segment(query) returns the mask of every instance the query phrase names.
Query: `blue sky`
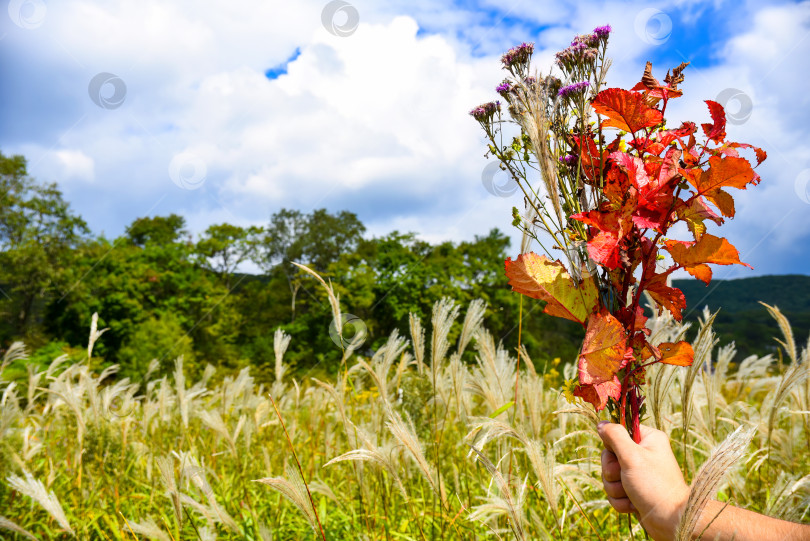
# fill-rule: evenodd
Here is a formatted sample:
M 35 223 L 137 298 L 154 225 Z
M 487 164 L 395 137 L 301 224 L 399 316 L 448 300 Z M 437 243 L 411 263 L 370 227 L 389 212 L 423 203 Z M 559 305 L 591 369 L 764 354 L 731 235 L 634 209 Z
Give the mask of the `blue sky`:
M 252 0 L 236 3 L 181 0 L 60 1 L 12 0 L 0 17 L 0 116 L 0 150 L 27 156 L 33 177 L 56 182 L 95 232 L 117 237 L 135 217 L 181 213 L 195 234 L 214 223 L 263 224 L 280 208 L 352 210 L 376 236 L 396 230 L 413 231 L 429 241 L 470 239 L 495 227 L 510 232 L 511 206 L 521 206 L 520 197 L 495 197 L 482 187 L 485 146 L 468 109 L 495 96 L 492 88 L 500 82 L 499 55 L 522 40 L 536 42 L 535 66 L 546 73 L 554 52 L 566 46 L 573 35 L 607 23 L 612 24 L 610 85 L 628 87 L 638 80 L 646 60 L 651 60 L 658 76 L 685 59 L 693 62 L 686 72 L 685 97 L 668 113 L 670 123 L 709 120 L 702 100 L 726 96 L 729 113 L 738 115 L 728 129 L 730 138 L 764 147 L 770 155 L 759 171 L 763 179 L 759 187 L 736 194 L 738 217 L 715 232 L 728 237 L 754 269 L 719 268 L 716 278 L 808 272 L 810 258 L 810 134 L 806 77 L 810 54 L 810 2 L 678 2 L 416 1 L 284 2 Z M 99 91 L 90 96 L 93 78 Z

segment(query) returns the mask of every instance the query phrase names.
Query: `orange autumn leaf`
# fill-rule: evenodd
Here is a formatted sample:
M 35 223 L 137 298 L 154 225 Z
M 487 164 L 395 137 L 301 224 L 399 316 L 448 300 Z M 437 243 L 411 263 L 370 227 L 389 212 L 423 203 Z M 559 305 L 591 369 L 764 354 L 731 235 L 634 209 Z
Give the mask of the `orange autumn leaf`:
M 757 184 L 758 178 L 747 159 L 730 156 L 712 156 L 709 160 L 709 168 L 698 174 L 685 175 L 689 182 L 694 185 L 698 195 L 703 195 L 712 202 L 720 209 L 724 216 L 733 217 L 734 213 L 734 207 L 733 200 L 729 194 L 721 189 L 725 187 L 732 187 L 744 190 L 749 183 Z
M 682 310 L 686 308 L 686 300 L 683 292 L 679 289 L 667 286 L 666 281 L 669 273 L 655 274 L 650 280 L 645 283 L 644 287 L 656 303 L 669 310 L 677 321 L 682 321 Z
M 693 198 L 688 202 L 681 201 L 676 209 L 678 218 L 686 222 L 687 226 L 694 236 L 695 240 L 699 240 L 706 231 L 706 226 L 704 222 L 707 219 L 712 220 L 719 225 L 723 224 L 724 220 L 711 210 L 703 200 L 703 198 L 698 196 Z
M 644 128 L 655 126 L 663 122 L 663 115 L 661 111 L 651 107 L 644 102 L 644 95 L 619 88 L 610 88 L 599 93 L 592 103 L 593 108 L 599 114 L 608 118 L 602 122 L 602 127 L 614 127 L 632 134 Z
M 720 187 L 732 187 L 740 189 L 745 189 L 746 185 L 752 182 L 755 178 L 755 174 L 749 162 L 744 158 L 729 156 L 724 157 L 718 156 L 713 156 L 709 158 L 709 168 L 701 173 L 699 178 L 697 188 L 702 192 L 708 192 Z
M 618 370 L 623 366 L 626 359 L 627 347 L 627 337 L 624 327 L 620 321 L 603 308 L 600 312 L 595 314 L 590 318 L 580 354 L 578 366 L 579 370 L 579 382 L 586 384 L 599 384 L 613 380 Z
M 691 366 L 694 360 L 694 352 L 692 347 L 687 341 L 680 341 L 676 343 L 667 342 L 659 344 L 658 348 L 662 355 L 660 362 L 667 364 L 679 366 Z
M 735 216 L 735 209 L 733 197 L 727 192 L 721 189 L 717 189 L 712 192 L 705 194 L 706 198 L 712 202 L 721 212 L 721 215 L 732 218 Z
M 671 255 L 674 261 L 693 276 L 703 281 L 708 285 L 712 276 L 712 272 L 707 263 L 724 265 L 739 264 L 751 267 L 739 260 L 739 251 L 725 239 L 707 233 L 702 235 L 698 241 L 693 243 L 670 240 L 665 242 L 665 247 Z
M 514 262 L 509 257 L 505 263 L 505 273 L 514 291 L 547 302 L 544 312 L 550 315 L 576 321 L 584 326 L 587 319 L 597 305 L 598 289 L 593 278 L 587 275 L 578 286 L 560 261 L 552 261 L 531 251 L 530 253 L 520 254 Z

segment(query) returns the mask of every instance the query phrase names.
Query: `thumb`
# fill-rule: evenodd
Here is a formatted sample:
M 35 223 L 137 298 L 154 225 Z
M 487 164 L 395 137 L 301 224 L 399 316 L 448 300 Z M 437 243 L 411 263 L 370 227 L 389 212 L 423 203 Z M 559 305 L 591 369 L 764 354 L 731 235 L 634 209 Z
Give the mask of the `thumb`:
M 625 467 L 626 463 L 638 450 L 638 446 L 631 438 L 626 428 L 618 424 L 603 421 L 598 424 L 597 429 L 599 435 L 607 449 L 616 455 L 621 467 Z

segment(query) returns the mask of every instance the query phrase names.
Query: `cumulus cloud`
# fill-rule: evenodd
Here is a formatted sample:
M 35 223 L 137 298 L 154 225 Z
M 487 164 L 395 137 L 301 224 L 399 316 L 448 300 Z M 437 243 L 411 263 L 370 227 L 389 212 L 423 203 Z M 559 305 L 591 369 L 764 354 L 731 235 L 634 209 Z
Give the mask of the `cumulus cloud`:
M 63 181 L 78 180 L 91 182 L 94 178 L 94 160 L 79 150 L 72 150 L 67 149 L 57 151 L 54 153 L 59 169 L 52 175 L 48 175 Z
M 597 3 L 519 3 L 507 9 L 494 2 L 464 7 L 434 2 L 355 3 L 361 24 L 344 38 L 329 32 L 320 21 L 325 3 L 308 1 L 293 4 L 255 0 L 234 4 L 180 0 L 170 2 L 122 0 L 104 5 L 80 0 L 49 4 L 46 17 L 38 28 L 26 30 L 9 24 L 0 60 L 17 76 L 0 81 L 2 115 L 12 121 L 0 128 L 0 144 L 5 152 L 23 152 L 31 160 L 31 172 L 44 180 L 56 180 L 93 228 L 118 235 L 129 221 L 145 214 L 181 213 L 197 233 L 213 222 L 260 224 L 280 208 L 352 210 L 378 235 L 394 230 L 415 231 L 428 240 L 463 240 L 497 227 L 509 231 L 511 206 L 521 206 L 520 196 L 494 197 L 481 186 L 485 146 L 467 110 L 493 97 L 493 86 L 502 78 L 497 59 L 503 49 L 525 39 L 537 41 L 537 65 L 550 66 L 554 51 L 566 45 L 572 34 L 610 21 L 616 30 L 612 39 L 615 62 L 610 83 L 625 86 L 636 82 L 644 59 L 687 46 L 678 40 L 678 25 L 703 25 L 697 4 L 683 3 L 684 20 L 673 17 L 673 35 L 657 46 L 637 34 L 634 17 L 646 4 L 621 2 Z M 734 138 L 767 147 L 771 157 L 762 170 L 763 186 L 738 196 L 740 216 L 728 235 L 754 247 L 764 262 L 774 261 L 775 244 L 788 251 L 799 243 L 808 224 L 802 201 L 794 195 L 794 179 L 807 165 L 806 127 L 797 124 L 788 104 L 808 110 L 796 62 L 808 55 L 806 4 L 744 7 L 748 25 L 725 35 L 711 61 L 686 73 L 688 102 L 673 109 L 672 117 L 706 118 L 700 98 L 713 98 L 732 84 L 750 97 L 754 105 L 750 119 L 728 131 Z M 119 107 L 105 108 L 91 98 L 90 81 L 101 72 L 116 75 L 125 85 L 125 95 Z M 779 208 L 791 210 L 790 225 L 768 233 L 775 220 L 786 214 Z M 766 200 L 770 210 L 753 209 Z M 778 261 L 764 267 L 778 271 Z

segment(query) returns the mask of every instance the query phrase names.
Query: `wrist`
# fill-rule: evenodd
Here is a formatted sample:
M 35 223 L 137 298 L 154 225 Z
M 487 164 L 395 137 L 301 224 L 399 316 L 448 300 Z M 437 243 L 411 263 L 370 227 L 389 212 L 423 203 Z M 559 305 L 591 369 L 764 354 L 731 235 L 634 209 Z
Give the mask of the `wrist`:
M 677 531 L 682 517 L 686 509 L 690 492 L 689 486 L 684 485 L 670 492 L 666 497 L 668 501 L 666 508 L 661 510 L 661 513 L 651 513 L 650 534 L 655 541 L 670 541 L 676 539 Z

